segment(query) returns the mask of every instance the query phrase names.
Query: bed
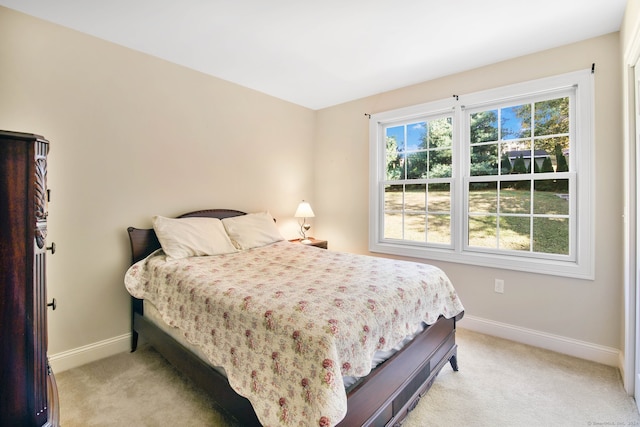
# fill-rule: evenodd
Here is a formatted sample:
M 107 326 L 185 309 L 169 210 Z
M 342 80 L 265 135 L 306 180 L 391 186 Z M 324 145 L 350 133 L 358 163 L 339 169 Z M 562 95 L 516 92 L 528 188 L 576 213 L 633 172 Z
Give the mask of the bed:
M 136 350 L 139 334 L 173 365 L 206 391 L 231 421 L 243 426 L 275 425 L 372 426 L 399 425 L 430 387 L 441 369 L 448 363 L 457 371 L 456 323 L 463 317 L 463 307 L 444 273 L 434 267 L 423 264 L 329 251 L 279 239 L 267 245 L 206 256 L 187 257 L 175 260 L 165 255 L 165 232 L 154 224 L 152 229 L 128 228 L 133 262 L 125 277 L 132 297 L 132 351 Z M 253 218 L 253 214 L 227 209 L 210 209 L 183 214 L 177 219 L 212 218 L 231 225 L 225 227 L 235 248 L 243 237 L 234 235 L 233 221 Z M 415 292 L 436 286 L 425 281 L 413 291 L 403 275 L 394 276 L 393 287 L 376 281 L 389 282 L 382 273 L 390 268 L 427 275 L 444 287 L 428 296 L 413 297 Z M 374 368 L 362 365 L 374 350 L 389 357 Z M 417 333 L 409 317 L 419 313 L 426 317 Z M 366 286 L 358 285 L 360 270 L 366 271 Z M 163 314 L 168 305 L 177 309 L 173 315 Z M 196 276 L 207 283 L 200 285 L 189 281 Z M 189 272 L 181 277 L 168 267 Z M 402 339 L 408 330 L 413 332 L 412 340 Z M 409 307 L 406 314 L 398 311 L 398 306 Z M 183 293 L 169 295 L 168 287 Z M 186 307 L 192 305 L 195 312 L 188 312 Z M 321 308 L 326 300 L 331 308 Z M 149 279 L 154 273 L 161 278 Z

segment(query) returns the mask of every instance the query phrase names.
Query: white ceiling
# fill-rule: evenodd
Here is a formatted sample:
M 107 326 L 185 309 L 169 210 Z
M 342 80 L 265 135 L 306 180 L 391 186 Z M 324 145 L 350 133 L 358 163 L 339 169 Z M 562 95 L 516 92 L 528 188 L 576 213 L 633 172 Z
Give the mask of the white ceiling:
M 98 37 L 271 95 L 313 109 L 318 109 L 546 49 L 617 31 L 620 27 L 627 0 L 356 0 L 55 0 L 0 0 L 0 5 Z

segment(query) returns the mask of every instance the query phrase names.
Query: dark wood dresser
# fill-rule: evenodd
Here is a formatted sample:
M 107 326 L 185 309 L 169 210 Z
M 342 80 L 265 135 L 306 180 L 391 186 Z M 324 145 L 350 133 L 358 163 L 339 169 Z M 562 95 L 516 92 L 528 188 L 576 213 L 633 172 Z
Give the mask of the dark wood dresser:
M 58 395 L 54 377 L 48 363 L 47 352 L 46 251 L 55 252 L 55 244 L 46 247 L 48 196 L 47 181 L 47 156 L 50 142 L 37 135 L 5 131 L 0 131 L 0 426 L 57 426 L 59 422 Z M 55 302 L 48 305 L 55 308 Z

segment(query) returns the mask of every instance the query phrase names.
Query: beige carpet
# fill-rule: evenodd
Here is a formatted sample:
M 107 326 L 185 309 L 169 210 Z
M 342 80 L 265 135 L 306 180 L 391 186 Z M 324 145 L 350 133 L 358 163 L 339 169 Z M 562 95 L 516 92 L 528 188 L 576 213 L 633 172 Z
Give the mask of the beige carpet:
M 460 372 L 454 372 L 446 365 L 432 388 L 405 421 L 404 427 L 513 426 L 640 426 L 640 418 L 633 399 L 624 392 L 619 371 L 613 368 L 516 343 L 460 329 L 458 335 Z M 153 349 L 143 348 L 133 353 L 124 353 L 56 375 L 60 398 L 62 427 L 119 426 L 231 426 L 212 406 L 211 401 L 166 363 Z

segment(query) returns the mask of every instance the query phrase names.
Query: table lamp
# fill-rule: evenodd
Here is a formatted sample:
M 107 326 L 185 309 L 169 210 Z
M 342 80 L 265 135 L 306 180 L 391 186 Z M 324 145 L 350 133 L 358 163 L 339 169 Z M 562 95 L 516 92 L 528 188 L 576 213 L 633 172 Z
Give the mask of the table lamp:
M 306 233 L 310 230 L 311 225 L 306 222 L 306 219 L 309 218 L 315 217 L 314 213 L 309 203 L 303 200 L 298 206 L 294 216 L 297 218 L 303 218 L 301 225 L 301 231 L 302 239 L 300 243 L 307 244 L 312 242 L 307 238 Z

